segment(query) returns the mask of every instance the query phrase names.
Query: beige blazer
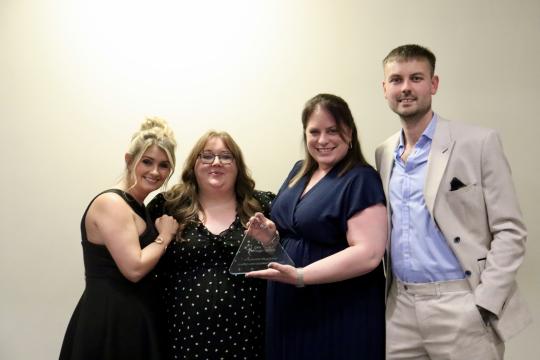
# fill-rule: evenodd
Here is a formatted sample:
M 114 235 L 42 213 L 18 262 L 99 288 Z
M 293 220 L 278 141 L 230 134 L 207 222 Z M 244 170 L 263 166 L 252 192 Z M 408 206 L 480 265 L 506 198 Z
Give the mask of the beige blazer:
M 515 277 L 524 257 L 527 232 L 523 222 L 509 167 L 498 134 L 493 130 L 468 125 L 439 118 L 431 146 L 424 190 L 425 202 L 429 211 L 460 263 L 474 293 L 477 304 L 498 316 L 492 325 L 499 335 L 505 341 L 519 332 L 531 322 L 531 315 L 519 292 Z M 393 164 L 393 155 L 401 133 L 396 133 L 376 149 L 376 164 L 381 176 L 385 193 L 388 199 L 388 187 Z M 454 176 L 466 186 L 450 192 L 450 184 Z M 389 258 L 387 258 L 387 290 L 392 279 Z M 390 257 L 390 241 L 387 242 L 387 253 Z M 389 205 L 389 226 L 391 226 L 390 207 Z

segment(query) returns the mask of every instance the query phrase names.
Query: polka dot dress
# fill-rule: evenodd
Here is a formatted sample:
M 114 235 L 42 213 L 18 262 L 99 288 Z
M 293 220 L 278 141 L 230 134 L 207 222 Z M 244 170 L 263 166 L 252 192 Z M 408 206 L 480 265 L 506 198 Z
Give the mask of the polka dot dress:
M 264 359 L 264 329 L 266 282 L 259 279 L 246 279 L 243 275 L 237 276 L 229 274 L 228 270 L 243 237 L 244 229 L 238 216 L 228 229 L 217 235 L 210 233 L 202 223 L 190 224 L 184 229 L 182 241 L 171 243 L 162 259 L 161 274 L 162 291 L 161 296 L 164 306 L 164 314 L 167 327 L 168 353 L 170 359 Z M 268 209 L 270 198 L 263 204 L 263 208 Z

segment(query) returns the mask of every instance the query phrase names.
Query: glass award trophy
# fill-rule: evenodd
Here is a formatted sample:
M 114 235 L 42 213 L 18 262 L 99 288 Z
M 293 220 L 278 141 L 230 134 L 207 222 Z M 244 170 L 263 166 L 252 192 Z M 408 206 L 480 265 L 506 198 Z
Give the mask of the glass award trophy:
M 294 263 L 277 240 L 271 247 L 264 247 L 258 240 L 246 233 L 229 268 L 229 272 L 234 275 L 240 275 L 252 271 L 267 269 L 270 262 L 275 262 L 294 266 Z

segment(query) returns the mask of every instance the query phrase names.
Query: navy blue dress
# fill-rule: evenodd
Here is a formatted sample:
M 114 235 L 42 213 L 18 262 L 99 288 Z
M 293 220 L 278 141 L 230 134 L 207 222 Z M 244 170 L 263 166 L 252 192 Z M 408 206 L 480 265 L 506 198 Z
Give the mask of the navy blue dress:
M 370 359 L 377 360 L 384 359 L 385 333 L 384 287 L 385 282 L 382 263 L 370 273 L 351 279 L 334 283 L 318 285 L 309 285 L 304 288 L 269 281 L 267 296 L 267 360 L 304 359 Z M 303 267 L 345 249 L 348 245 L 346 237 L 348 219 L 364 209 L 373 205 L 385 202 L 381 181 L 376 171 L 369 166 L 356 166 L 340 177 L 337 165 L 302 197 L 302 193 L 310 178 L 304 177 L 292 187 L 288 188 L 288 182 L 299 170 L 302 162 L 298 162 L 282 186 L 272 206 L 271 215 L 280 233 L 282 244 L 297 267 Z

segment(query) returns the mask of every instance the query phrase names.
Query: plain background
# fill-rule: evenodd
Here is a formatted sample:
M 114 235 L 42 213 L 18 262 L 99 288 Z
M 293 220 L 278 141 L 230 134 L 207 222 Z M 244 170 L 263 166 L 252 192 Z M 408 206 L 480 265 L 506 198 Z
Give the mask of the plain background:
M 258 189 L 276 191 L 294 162 L 302 156 L 300 112 L 306 100 L 320 92 L 336 93 L 349 103 L 357 124 L 366 157 L 373 163 L 375 146 L 400 128 L 398 119 L 388 108 L 382 94 L 382 58 L 395 46 L 415 42 L 431 48 L 438 57 L 437 72 L 441 80 L 433 108 L 444 117 L 497 129 L 501 135 L 529 231 L 528 254 L 517 278 L 535 317 L 535 323 L 507 344 L 507 359 L 532 359 L 538 357 L 540 332 L 539 246 L 539 195 L 538 106 L 540 102 L 540 2 L 536 0 L 451 0 L 371 1 L 321 0 L 229 1 L 0 0 L 0 126 L 1 184 L 0 221 L 0 359 L 57 359 L 65 328 L 85 285 L 79 226 L 81 215 L 91 197 L 114 184 L 122 174 L 124 153 L 130 137 L 145 116 L 156 115 L 167 119 L 177 134 L 179 169 L 197 138 L 210 128 L 230 132 L 242 148 Z

